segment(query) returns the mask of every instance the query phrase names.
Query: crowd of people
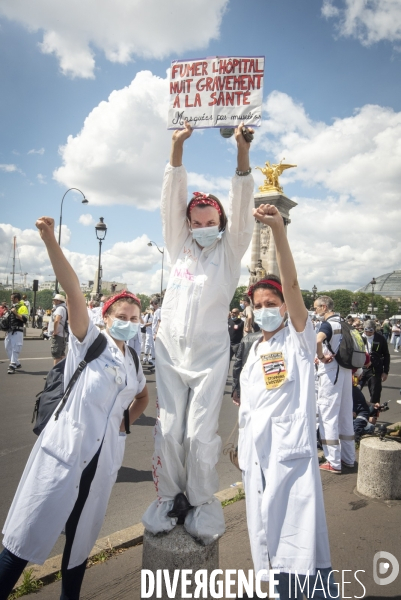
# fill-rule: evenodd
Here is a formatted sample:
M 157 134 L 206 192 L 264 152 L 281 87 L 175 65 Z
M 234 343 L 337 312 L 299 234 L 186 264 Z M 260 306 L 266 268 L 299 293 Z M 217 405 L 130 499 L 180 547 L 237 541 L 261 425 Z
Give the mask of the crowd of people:
M 0 600 L 5 600 L 28 562 L 43 564 L 62 530 L 67 534 L 62 563 L 62 600 L 78 600 L 88 556 L 100 531 L 112 488 L 123 459 L 126 436 L 130 425 L 143 413 L 149 401 L 143 367 L 156 367 L 157 415 L 154 435 L 153 474 L 156 496 L 142 517 L 146 529 L 153 534 L 170 532 L 179 522 L 200 544 L 209 545 L 225 533 L 223 509 L 215 495 L 219 486 L 216 468 L 221 449 L 218 422 L 230 361 L 234 357 L 232 399 L 239 408 L 238 458 L 246 495 L 247 520 L 254 568 L 267 580 L 270 568 L 279 570 L 277 590 L 281 600 L 302 597 L 296 586 L 310 580 L 314 598 L 341 597 L 332 576 L 329 543 L 319 469 L 335 475 L 355 466 L 355 421 L 359 429 L 372 418 L 361 390 L 368 387 L 371 406 L 377 407 L 390 364 L 387 342 L 390 333 L 397 338 L 397 327 L 379 333 L 373 320 L 351 324 L 361 330 L 365 366 L 354 374 L 358 399 L 354 398 L 352 369 L 339 364 L 337 357 L 342 339 L 342 320 L 329 296 L 318 296 L 314 305 L 316 328 L 304 304 L 283 220 L 276 207 L 266 204 L 254 209 L 254 186 L 249 160 L 250 143 L 243 134 L 243 124 L 236 129 L 237 167 L 231 185 L 228 213 L 215 195 L 195 191 L 187 204 L 187 177 L 182 161 L 185 142 L 193 135 L 189 124 L 173 133 L 170 161 L 164 173 L 161 209 L 165 245 L 171 260 L 171 273 L 162 308 L 157 297 L 145 312 L 137 295 L 126 291 L 86 304 L 77 277 L 55 239 L 53 218 L 43 216 L 36 223 L 56 276 L 67 296 L 55 294 L 48 328 L 55 370 L 64 364 L 65 396 L 34 445 L 4 525 L 3 551 L 0 556 Z M 239 306 L 232 309 L 227 323 L 227 313 L 240 276 L 241 260 L 251 240 L 255 220 L 270 227 L 274 240 L 280 276 L 268 274 L 252 285 Z M 30 311 L 19 294 L 14 294 L 6 343 L 11 373 L 18 369 L 23 333 Z M 319 466 L 317 428 L 326 461 Z M 99 343 L 105 349 L 90 362 L 88 356 Z

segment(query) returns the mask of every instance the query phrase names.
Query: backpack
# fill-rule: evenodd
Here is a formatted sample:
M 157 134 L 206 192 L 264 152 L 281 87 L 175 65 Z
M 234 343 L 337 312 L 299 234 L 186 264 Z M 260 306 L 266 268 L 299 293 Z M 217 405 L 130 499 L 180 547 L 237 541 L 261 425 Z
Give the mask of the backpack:
M 0 316 L 0 331 L 9 331 L 11 328 L 11 313 L 8 309 L 1 318 Z
M 364 366 L 366 359 L 366 353 L 364 341 L 360 333 L 342 319 L 340 317 L 341 334 L 340 343 L 336 353 L 333 352 L 329 342 L 325 341 L 330 352 L 334 355 L 335 359 L 340 366 L 346 369 L 357 369 Z M 330 317 L 325 321 L 328 321 L 335 317 Z
M 55 420 L 57 420 L 67 401 L 72 389 L 82 372 L 88 364 L 100 356 L 107 346 L 107 338 L 100 333 L 88 349 L 83 360 L 79 363 L 78 367 L 72 376 L 64 392 L 64 373 L 66 360 L 65 358 L 58 362 L 48 373 L 44 389 L 36 395 L 36 400 L 31 423 L 36 421 L 33 431 L 37 436 L 41 433 L 52 416 L 55 412 Z M 135 365 L 137 374 L 139 369 L 139 360 L 137 354 L 134 349 L 128 347 L 132 355 Z M 129 428 L 129 413 L 127 409 L 124 414 L 126 433 L 130 433 Z

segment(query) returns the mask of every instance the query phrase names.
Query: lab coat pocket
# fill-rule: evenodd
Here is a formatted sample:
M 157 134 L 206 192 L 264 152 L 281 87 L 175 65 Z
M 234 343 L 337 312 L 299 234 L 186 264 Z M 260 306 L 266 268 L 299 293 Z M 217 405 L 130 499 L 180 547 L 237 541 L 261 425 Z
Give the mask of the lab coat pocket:
M 308 458 L 312 456 L 312 451 L 308 431 L 308 425 L 306 415 L 299 413 L 295 413 L 284 416 L 276 417 L 272 417 L 272 447 L 277 457 L 278 461 L 283 462 L 289 460 L 301 458 Z
M 121 431 L 116 442 L 111 473 L 111 476 L 116 478 L 118 472 L 121 467 L 123 461 L 125 449 L 126 435 Z
M 79 459 L 83 435 L 85 429 L 83 425 L 73 420 L 67 412 L 63 410 L 60 414 L 57 421 L 53 419 L 49 422 L 45 428 L 41 444 L 41 448 L 49 454 L 69 466 L 73 466 L 75 462 Z

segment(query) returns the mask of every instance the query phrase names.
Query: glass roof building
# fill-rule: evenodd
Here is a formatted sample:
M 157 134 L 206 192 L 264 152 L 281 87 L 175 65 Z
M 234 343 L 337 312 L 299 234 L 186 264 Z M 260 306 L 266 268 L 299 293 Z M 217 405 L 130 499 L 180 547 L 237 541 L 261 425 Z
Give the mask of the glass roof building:
M 395 270 L 395 271 L 376 277 L 376 284 L 374 287 L 374 294 L 380 295 L 386 298 L 398 301 L 401 301 L 401 270 Z M 357 290 L 359 292 L 372 293 L 372 285 L 369 283 Z

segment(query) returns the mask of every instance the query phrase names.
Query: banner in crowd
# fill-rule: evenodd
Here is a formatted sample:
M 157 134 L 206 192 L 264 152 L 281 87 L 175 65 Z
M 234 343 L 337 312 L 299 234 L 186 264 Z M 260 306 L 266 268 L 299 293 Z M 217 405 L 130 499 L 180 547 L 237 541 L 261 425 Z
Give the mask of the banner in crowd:
M 168 129 L 178 129 L 183 127 L 186 119 L 193 128 L 226 127 L 235 127 L 243 121 L 248 126 L 260 126 L 263 91 L 264 65 L 265 60 L 263 56 L 253 57 L 213 57 L 198 59 L 172 61 L 169 85 L 170 99 L 168 117 Z

